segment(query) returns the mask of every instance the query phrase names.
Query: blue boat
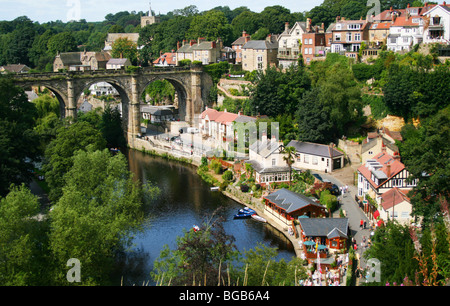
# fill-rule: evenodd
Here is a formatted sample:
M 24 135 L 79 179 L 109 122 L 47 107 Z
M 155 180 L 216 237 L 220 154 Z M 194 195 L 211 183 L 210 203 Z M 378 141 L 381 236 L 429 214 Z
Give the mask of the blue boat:
M 235 214 L 234 219 L 239 219 L 250 218 L 253 214 L 257 213 L 254 210 L 247 207 L 243 208 L 245 209 L 240 209 L 236 215 Z
M 246 207 L 244 208 L 239 210 L 238 212 L 240 213 L 251 214 L 255 214 L 256 212 L 256 211 L 248 207 Z

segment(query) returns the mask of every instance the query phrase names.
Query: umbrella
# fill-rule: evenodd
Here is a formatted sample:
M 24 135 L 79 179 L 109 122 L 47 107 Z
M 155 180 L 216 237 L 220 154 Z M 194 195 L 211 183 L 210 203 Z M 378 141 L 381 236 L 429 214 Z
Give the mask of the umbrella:
M 327 247 L 325 245 L 319 244 L 317 248 L 320 250 L 324 249 Z
M 304 241 L 304 243 L 302 244 L 307 245 L 315 245 L 316 243 L 312 241 L 307 240 L 309 241 Z

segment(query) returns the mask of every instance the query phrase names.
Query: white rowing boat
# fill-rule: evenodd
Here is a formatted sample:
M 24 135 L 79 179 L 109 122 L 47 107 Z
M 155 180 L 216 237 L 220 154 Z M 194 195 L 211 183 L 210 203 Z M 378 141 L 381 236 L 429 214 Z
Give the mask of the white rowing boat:
M 250 216 L 252 217 L 252 218 L 260 222 L 266 223 L 268 221 L 262 217 L 261 217 L 256 214 L 254 214 Z

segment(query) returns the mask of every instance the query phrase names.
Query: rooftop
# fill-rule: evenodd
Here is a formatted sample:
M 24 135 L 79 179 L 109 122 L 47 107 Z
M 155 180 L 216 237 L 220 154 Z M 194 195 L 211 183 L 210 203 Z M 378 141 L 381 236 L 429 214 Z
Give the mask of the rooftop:
M 339 157 L 343 155 L 343 153 L 327 145 L 320 144 L 307 142 L 302 142 L 294 140 L 293 140 L 286 146 L 289 147 L 294 147 L 298 153 L 308 154 L 313 155 L 332 158 Z
M 288 213 L 298 210 L 310 205 L 317 206 L 322 208 L 326 208 L 324 206 L 309 198 L 302 194 L 299 194 L 289 190 L 283 188 L 274 192 L 269 195 L 264 197 L 266 199 L 275 204 L 284 210 Z

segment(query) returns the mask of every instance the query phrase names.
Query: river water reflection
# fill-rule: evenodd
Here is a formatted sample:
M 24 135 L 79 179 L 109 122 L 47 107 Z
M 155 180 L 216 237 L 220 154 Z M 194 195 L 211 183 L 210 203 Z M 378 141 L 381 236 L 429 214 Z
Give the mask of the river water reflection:
M 152 284 L 149 274 L 153 267 L 153 262 L 159 255 L 164 245 L 168 245 L 173 250 L 176 246 L 176 237 L 184 235 L 183 230 L 189 230 L 194 225 L 200 225 L 204 219 L 205 214 L 212 214 L 219 206 L 224 208 L 223 214 L 226 219 L 224 226 L 226 233 L 235 236 L 235 243 L 239 251 L 249 250 L 257 246 L 258 242 L 268 246 L 278 248 L 279 252 L 278 259 L 284 258 L 288 262 L 295 254 L 292 243 L 281 233 L 268 224 L 260 223 L 252 219 L 238 220 L 233 220 L 233 216 L 242 205 L 218 192 L 211 192 L 209 185 L 203 181 L 196 173 L 196 167 L 148 155 L 131 149 L 128 153 L 130 169 L 142 182 L 149 181 L 155 183 L 161 190 L 161 195 L 150 208 L 149 217 L 145 224 L 145 232 L 135 235 L 133 252 L 127 254 L 127 260 L 128 264 L 122 273 L 124 285 L 141 284 L 148 281 Z

